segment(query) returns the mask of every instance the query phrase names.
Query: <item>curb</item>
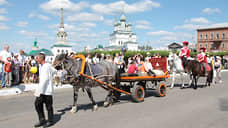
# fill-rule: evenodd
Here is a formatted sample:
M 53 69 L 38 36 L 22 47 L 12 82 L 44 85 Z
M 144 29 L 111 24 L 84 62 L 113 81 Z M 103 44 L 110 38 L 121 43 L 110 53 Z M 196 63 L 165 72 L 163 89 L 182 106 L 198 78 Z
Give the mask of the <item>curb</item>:
M 0 92 L 0 96 L 7 96 L 20 94 L 27 91 L 34 91 L 35 89 L 38 85 L 39 84 L 30 84 L 26 85 L 20 85 L 14 86 L 11 88 L 1 89 Z M 64 84 L 66 85 L 58 86 L 59 87 L 54 86 L 54 90 L 56 90 L 66 88 L 71 88 L 73 87 L 69 84 Z

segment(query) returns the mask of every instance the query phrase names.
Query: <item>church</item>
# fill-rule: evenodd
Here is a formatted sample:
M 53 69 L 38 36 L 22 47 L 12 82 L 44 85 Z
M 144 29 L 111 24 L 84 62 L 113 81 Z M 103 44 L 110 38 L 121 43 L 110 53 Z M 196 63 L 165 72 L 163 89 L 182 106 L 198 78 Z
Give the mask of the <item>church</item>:
M 138 49 L 138 43 L 136 41 L 136 34 L 132 32 L 132 25 L 129 21 L 129 23 L 127 23 L 127 20 L 123 12 L 122 13 L 122 14 L 119 20 L 120 21 L 115 22 L 114 25 L 114 30 L 112 34 L 110 34 L 109 48 L 113 48 L 113 51 L 116 47 L 117 49 L 126 48 L 128 50 L 133 51 L 137 51 Z
M 57 41 L 51 48 L 51 50 L 55 57 L 56 56 L 59 54 L 66 53 L 64 54 L 68 53 L 69 54 L 74 51 L 72 51 L 72 46 L 67 44 L 67 34 L 64 29 L 63 16 L 63 8 L 61 8 L 61 21 L 58 33 L 57 34 Z

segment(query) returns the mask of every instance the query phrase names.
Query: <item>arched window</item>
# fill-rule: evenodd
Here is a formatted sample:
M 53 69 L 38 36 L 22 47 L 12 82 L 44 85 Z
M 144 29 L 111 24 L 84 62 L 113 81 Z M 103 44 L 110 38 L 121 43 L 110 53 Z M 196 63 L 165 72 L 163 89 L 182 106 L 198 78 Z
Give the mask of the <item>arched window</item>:
M 58 49 L 57 52 L 58 53 L 61 51 Z

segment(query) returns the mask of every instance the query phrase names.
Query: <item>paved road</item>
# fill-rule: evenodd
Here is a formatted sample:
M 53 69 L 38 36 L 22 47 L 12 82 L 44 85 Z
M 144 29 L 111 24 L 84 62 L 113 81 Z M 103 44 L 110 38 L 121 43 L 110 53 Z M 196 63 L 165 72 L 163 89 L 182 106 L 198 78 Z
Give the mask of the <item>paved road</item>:
M 104 98 L 107 93 L 100 88 L 95 88 L 92 90 L 96 100 L 99 104 L 99 108 L 97 112 L 92 112 L 92 107 L 86 93 L 80 92 L 78 103 L 79 103 L 79 111 L 75 114 L 69 113 L 72 102 L 72 89 L 68 89 L 58 90 L 55 94 L 54 98 L 55 120 L 56 122 L 53 128 L 71 128 L 75 127 L 80 128 L 154 128 L 207 128 L 228 128 L 228 79 L 228 72 L 222 73 L 224 82 L 211 87 L 204 88 L 200 88 L 196 90 L 190 89 L 179 89 L 179 87 L 172 89 L 168 89 L 168 93 L 166 97 L 154 97 L 152 93 L 147 93 L 147 96 L 144 102 L 140 103 L 132 103 L 129 96 L 122 96 L 120 102 L 117 103 L 110 107 L 106 108 L 102 107 Z M 37 123 L 37 115 L 36 115 L 33 103 L 35 99 L 31 91 L 20 95 L 4 97 L 0 97 L 0 128 L 31 128 L 36 121 Z M 201 83 L 205 79 L 200 79 Z M 168 81 L 165 83 L 169 83 L 169 79 Z

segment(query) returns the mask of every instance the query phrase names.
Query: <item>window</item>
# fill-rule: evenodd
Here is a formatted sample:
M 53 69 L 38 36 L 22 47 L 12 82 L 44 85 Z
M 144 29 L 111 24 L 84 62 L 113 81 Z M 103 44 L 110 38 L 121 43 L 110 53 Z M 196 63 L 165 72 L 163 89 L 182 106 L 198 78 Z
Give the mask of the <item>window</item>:
M 58 49 L 57 52 L 58 53 L 61 51 Z
M 225 48 L 225 44 L 223 42 L 222 47 L 223 48 Z
M 203 39 L 203 36 L 201 32 L 200 37 L 200 39 Z
M 200 44 L 200 47 L 202 47 L 202 44 Z
M 205 46 L 206 50 L 208 46 L 206 43 Z
M 205 34 L 205 39 L 208 39 L 208 33 Z
M 225 33 L 222 34 L 222 39 L 225 39 Z
M 211 37 L 210 35 L 211 38 L 209 39 L 213 39 L 214 38 L 214 34 L 215 33 L 211 32 Z
M 68 50 L 66 50 L 66 53 L 68 53 Z
M 64 50 L 62 50 L 62 53 L 64 53 Z
M 214 45 L 212 44 L 210 44 L 210 49 L 213 49 L 214 47 Z
M 216 33 L 216 38 L 219 39 L 219 33 Z

